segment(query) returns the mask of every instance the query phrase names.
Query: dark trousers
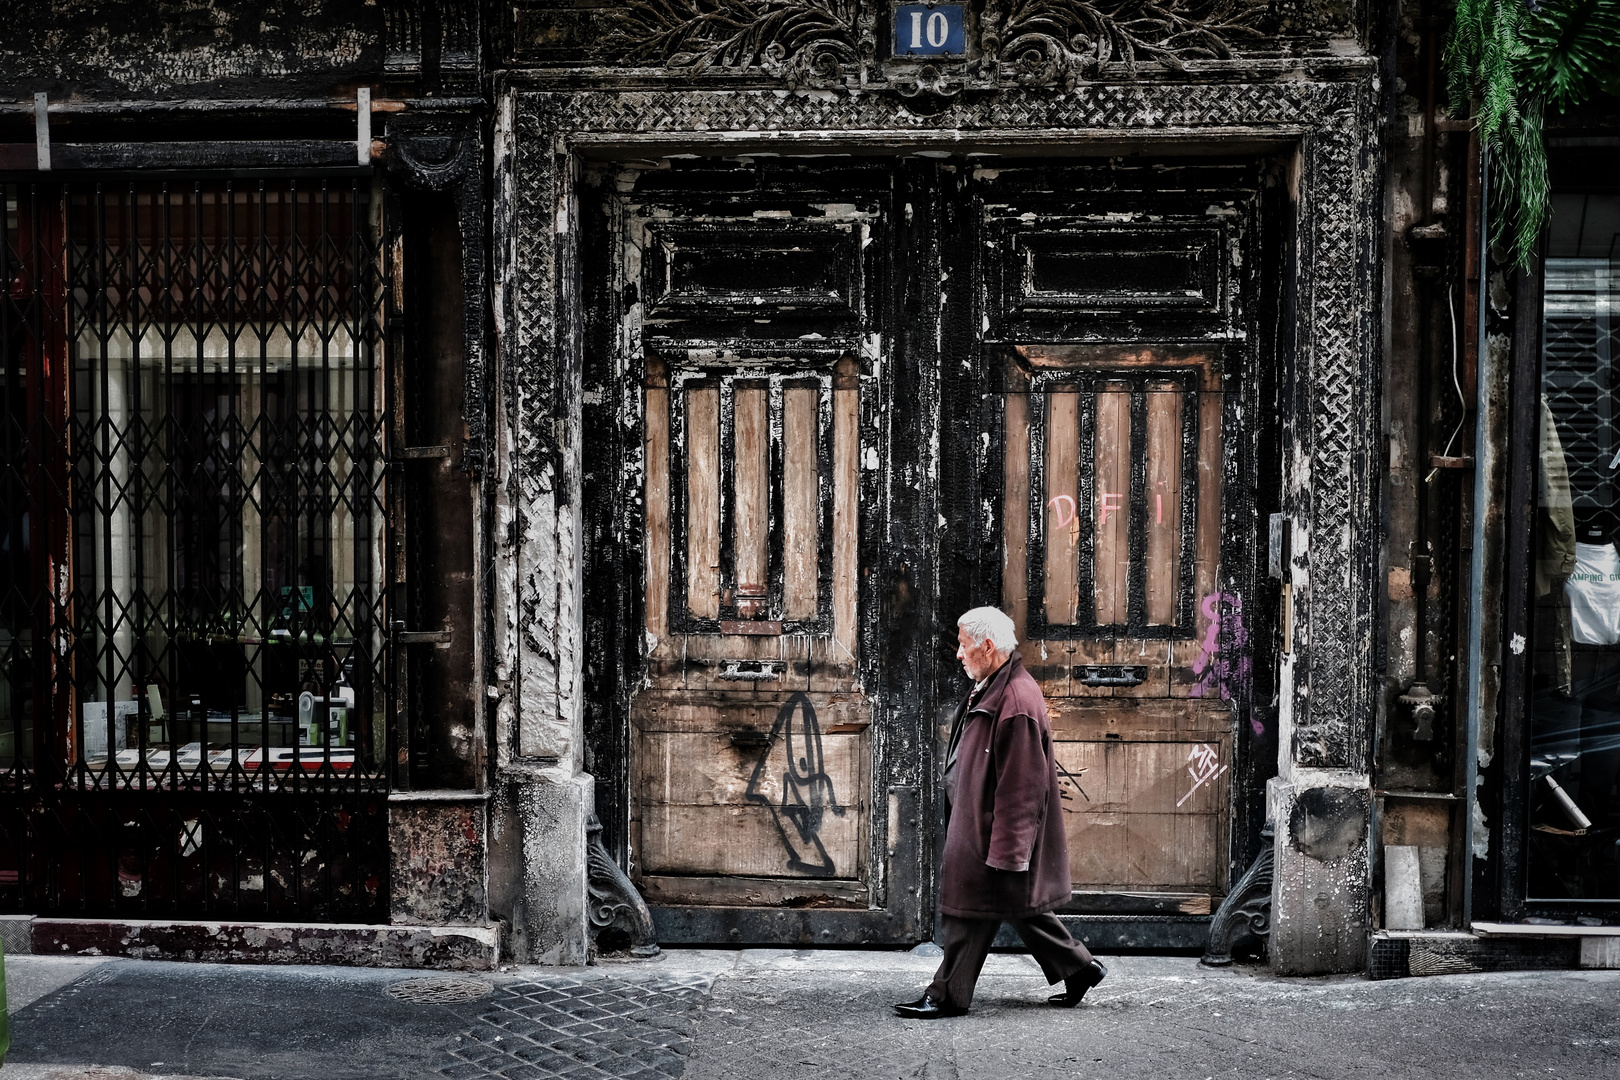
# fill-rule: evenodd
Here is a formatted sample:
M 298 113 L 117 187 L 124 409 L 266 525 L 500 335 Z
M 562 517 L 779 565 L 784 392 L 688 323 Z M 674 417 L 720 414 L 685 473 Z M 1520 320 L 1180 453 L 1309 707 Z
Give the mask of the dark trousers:
M 967 919 L 941 915 L 943 959 L 926 993 L 933 1000 L 966 1009 L 971 1005 L 976 983 L 1002 920 L 990 919 Z M 1084 944 L 1072 938 L 1060 920 L 1050 912 L 1024 919 L 1009 920 L 1039 965 L 1049 984 L 1054 984 L 1078 972 L 1092 962 L 1093 957 Z

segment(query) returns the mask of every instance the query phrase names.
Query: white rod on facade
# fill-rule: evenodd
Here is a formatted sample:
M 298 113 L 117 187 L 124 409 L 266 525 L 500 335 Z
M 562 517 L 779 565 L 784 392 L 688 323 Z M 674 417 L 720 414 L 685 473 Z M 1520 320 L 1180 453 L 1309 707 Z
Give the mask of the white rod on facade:
M 1466 673 L 1462 688 L 1463 699 L 1461 713 L 1467 725 L 1465 750 L 1464 821 L 1459 825 L 1462 833 L 1462 857 L 1463 925 L 1468 926 L 1473 918 L 1474 831 L 1479 773 L 1478 742 L 1481 725 L 1480 680 L 1482 676 L 1482 609 L 1485 574 L 1485 527 L 1490 453 L 1488 424 L 1490 389 L 1494 372 L 1486 337 L 1488 298 L 1488 213 L 1490 162 L 1488 150 L 1482 145 L 1478 234 L 1478 282 L 1476 338 L 1476 385 L 1472 548 L 1466 633 Z
M 357 91 L 357 138 L 356 142 L 357 162 L 360 166 L 370 165 L 371 131 L 371 88 L 361 86 Z
M 47 94 L 43 92 L 34 93 L 34 113 L 35 117 L 37 166 L 40 171 L 51 171 L 51 154 Z

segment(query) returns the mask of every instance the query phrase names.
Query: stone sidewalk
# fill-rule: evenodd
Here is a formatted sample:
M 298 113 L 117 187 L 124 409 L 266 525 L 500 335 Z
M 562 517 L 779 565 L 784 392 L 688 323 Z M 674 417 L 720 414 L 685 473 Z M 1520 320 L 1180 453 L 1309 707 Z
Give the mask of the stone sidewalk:
M 898 1019 L 887 1004 L 917 996 L 936 960 L 914 954 L 823 950 L 677 951 L 651 962 L 609 962 L 583 969 L 520 968 L 475 977 L 395 970 L 234 966 L 8 957 L 14 1047 L 0 1080 L 145 1080 L 150 1077 L 227 1077 L 236 1080 L 429 1080 L 514 1080 L 880 1078 L 1298 1078 L 1620 1078 L 1620 972 L 1560 971 L 1465 975 L 1373 982 L 1357 977 L 1278 979 L 1259 968 L 1203 969 L 1190 957 L 1106 957 L 1112 975 L 1075 1011 L 1049 1009 L 1044 981 L 1026 955 L 992 956 L 971 1015 L 928 1023 Z

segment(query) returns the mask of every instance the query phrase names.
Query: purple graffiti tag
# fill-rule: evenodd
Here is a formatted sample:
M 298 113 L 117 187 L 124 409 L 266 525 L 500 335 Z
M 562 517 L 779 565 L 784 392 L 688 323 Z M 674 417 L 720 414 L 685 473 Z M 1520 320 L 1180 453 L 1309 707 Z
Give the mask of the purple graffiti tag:
M 1192 663 L 1192 673 L 1198 678 L 1189 693 L 1193 697 L 1217 696 L 1223 700 L 1232 700 L 1234 688 L 1247 684 L 1252 668 L 1252 662 L 1245 652 L 1247 633 L 1242 617 L 1242 601 L 1239 595 L 1216 592 L 1208 595 L 1200 603 L 1200 611 L 1208 622 L 1199 654 Z M 1223 654 L 1222 643 L 1224 637 L 1228 649 Z

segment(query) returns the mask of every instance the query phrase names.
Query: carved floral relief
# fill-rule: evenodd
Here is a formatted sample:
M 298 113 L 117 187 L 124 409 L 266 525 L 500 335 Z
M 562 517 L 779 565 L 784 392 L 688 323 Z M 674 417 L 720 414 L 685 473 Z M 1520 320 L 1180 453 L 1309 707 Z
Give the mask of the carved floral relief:
M 825 85 L 840 82 L 846 73 L 871 62 L 876 50 L 876 6 L 857 0 L 632 0 L 623 10 L 615 35 L 632 59 L 643 64 L 702 72 L 715 68 L 736 71 L 757 68 L 789 80 L 789 84 Z
M 882 0 L 632 0 L 619 10 L 608 38 L 632 65 L 704 73 L 761 72 L 783 78 L 790 87 L 883 86 L 914 87 L 921 83 L 934 89 L 1014 85 L 1071 87 L 1117 64 L 1110 76 L 1134 75 L 1143 63 L 1180 69 L 1186 61 L 1231 59 L 1246 53 L 1274 51 L 1272 36 L 1279 21 L 1274 0 L 991 0 L 969 5 L 970 43 L 968 56 L 926 63 L 884 58 L 880 47 L 889 5 Z

